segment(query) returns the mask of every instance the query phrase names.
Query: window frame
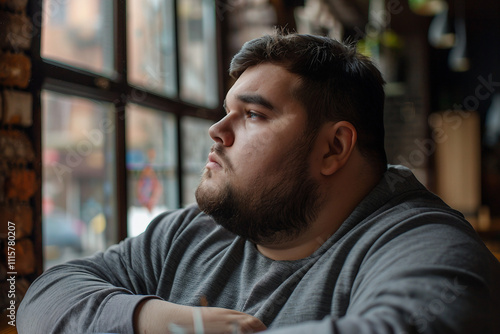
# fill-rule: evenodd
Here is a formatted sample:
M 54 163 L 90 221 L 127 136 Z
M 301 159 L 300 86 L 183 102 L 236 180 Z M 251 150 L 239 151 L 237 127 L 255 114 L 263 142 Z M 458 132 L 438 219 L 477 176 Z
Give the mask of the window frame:
M 47 90 L 79 97 L 110 102 L 114 105 L 116 156 L 116 174 L 115 179 L 117 231 L 114 232 L 118 241 L 128 237 L 127 224 L 128 198 L 126 160 L 126 117 L 125 108 L 128 103 L 133 103 L 163 112 L 167 112 L 176 115 L 177 139 L 177 148 L 178 207 L 182 207 L 183 191 L 183 171 L 182 132 L 181 121 L 184 116 L 188 116 L 215 121 L 224 115 L 222 104 L 225 84 L 228 80 L 228 75 L 223 69 L 224 59 L 222 38 L 226 23 L 217 15 L 218 7 L 214 13 L 216 26 L 215 30 L 217 66 L 218 104 L 216 108 L 209 108 L 182 101 L 180 97 L 181 80 L 180 76 L 177 9 L 175 14 L 174 22 L 176 29 L 175 33 L 176 61 L 176 97 L 166 97 L 130 84 L 127 79 L 127 0 L 113 0 L 114 53 L 115 75 L 106 77 L 41 57 L 41 21 L 43 10 L 43 1 L 30 1 L 28 14 L 34 18 L 34 33 L 30 52 L 32 60 L 32 78 L 29 89 L 33 93 L 34 123 L 32 135 L 34 139 L 37 162 L 35 168 L 38 179 L 42 180 L 42 149 L 41 90 Z M 42 250 L 42 199 L 40 190 L 35 199 L 35 248 Z M 37 252 L 37 268 L 43 268 L 43 252 Z M 176 10 L 179 2 L 174 0 Z

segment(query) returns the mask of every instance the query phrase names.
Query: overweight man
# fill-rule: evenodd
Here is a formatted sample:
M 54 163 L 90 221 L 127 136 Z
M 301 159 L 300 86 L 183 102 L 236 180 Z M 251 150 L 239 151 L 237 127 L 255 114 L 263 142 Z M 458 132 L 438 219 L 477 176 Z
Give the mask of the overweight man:
M 18 333 L 250 333 L 263 331 L 270 334 L 285 333 L 500 333 L 500 265 L 460 213 L 452 209 L 418 182 L 408 169 L 398 166 L 388 166 L 384 146 L 384 82 L 380 73 L 370 60 L 356 52 L 355 48 L 325 37 L 276 33 L 247 42 L 231 61 L 230 75 L 237 80 L 227 94 L 224 105 L 226 115 L 209 129 L 209 134 L 214 142 L 196 194 L 197 203 L 186 208 L 163 213 L 154 220 L 142 235 L 127 239 L 103 252 L 49 269 L 32 284 L 18 311 Z

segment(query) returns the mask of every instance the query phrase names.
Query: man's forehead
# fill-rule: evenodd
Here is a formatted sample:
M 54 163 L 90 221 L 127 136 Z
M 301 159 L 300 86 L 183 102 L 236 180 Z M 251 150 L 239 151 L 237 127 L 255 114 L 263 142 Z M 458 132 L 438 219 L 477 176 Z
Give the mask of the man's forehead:
M 259 104 L 269 109 L 272 109 L 277 106 L 272 102 L 280 98 L 290 99 L 294 97 L 296 89 L 298 88 L 301 80 L 299 76 L 292 73 L 280 66 L 269 63 L 266 63 L 252 66 L 245 70 L 227 93 L 226 99 L 231 99 L 235 98 L 239 101 L 247 103 L 254 103 Z

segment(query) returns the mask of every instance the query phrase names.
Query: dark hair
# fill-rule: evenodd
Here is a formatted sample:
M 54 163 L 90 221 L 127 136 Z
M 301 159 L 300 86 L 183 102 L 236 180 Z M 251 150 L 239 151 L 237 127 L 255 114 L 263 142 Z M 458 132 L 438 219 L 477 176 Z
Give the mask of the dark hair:
M 375 160 L 377 163 L 374 167 L 381 172 L 386 170 L 387 161 L 384 145 L 384 136 L 383 113 L 385 96 L 383 87 L 384 81 L 379 71 L 369 58 L 357 53 L 355 46 L 344 44 L 327 37 L 296 34 L 285 34 L 278 32 L 272 35 L 268 35 L 246 42 L 238 53 L 233 58 L 230 65 L 230 74 L 235 80 L 249 67 L 263 63 L 271 63 L 281 66 L 290 72 L 298 75 L 301 79 L 300 87 L 294 92 L 295 97 L 303 104 L 308 113 L 308 128 L 310 132 L 316 133 L 321 125 L 328 121 L 348 121 L 356 128 L 358 135 L 358 147 L 362 154 Z

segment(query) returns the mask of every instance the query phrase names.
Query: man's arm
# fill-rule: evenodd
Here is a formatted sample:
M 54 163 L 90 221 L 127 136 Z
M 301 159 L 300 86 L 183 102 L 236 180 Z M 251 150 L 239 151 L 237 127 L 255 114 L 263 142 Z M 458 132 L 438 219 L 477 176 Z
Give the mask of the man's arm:
M 483 287 L 472 287 L 453 281 L 444 284 L 430 285 L 425 288 L 432 297 L 425 301 L 411 300 L 404 290 L 399 291 L 395 294 L 387 293 L 366 301 L 366 307 L 364 311 L 356 310 L 350 311 L 343 317 L 336 319 L 327 317 L 320 321 L 311 321 L 292 326 L 269 330 L 264 333 L 272 334 L 297 334 L 306 333 L 329 334 L 379 334 L 400 333 L 404 334 L 415 333 L 423 334 L 428 333 L 473 333 L 496 334 L 500 329 L 499 319 L 500 308 L 490 303 L 490 296 L 484 296 L 489 292 Z M 437 286 L 438 290 L 432 292 Z M 379 293 L 374 289 L 374 294 Z M 477 292 L 477 297 L 473 294 Z
M 160 300 L 151 299 L 143 302 L 137 307 L 135 317 L 136 333 L 161 334 L 168 333 L 168 324 L 174 323 L 176 325 L 181 327 L 189 333 L 196 333 L 195 328 L 195 308 L 176 304 Z M 241 333 L 255 333 L 266 329 L 265 325 L 258 319 L 245 313 L 227 309 L 211 307 L 197 307 L 204 333 L 209 334 L 233 333 L 236 326 Z
M 18 313 L 18 329 L 20 333 L 83 333 L 81 334 L 104 332 L 125 334 L 134 333 L 134 325 L 139 333 L 144 324 L 155 325 L 156 330 L 166 333 L 170 321 L 184 325 L 192 321 L 192 308 L 166 302 L 155 296 L 158 286 L 158 279 L 164 270 L 170 270 L 164 267 L 172 243 L 186 222 L 190 221 L 198 214 L 198 210 L 179 210 L 159 216 L 152 222 L 145 233 L 135 238 L 129 239 L 89 258 L 76 260 L 51 268 L 34 281 L 20 306 Z M 237 320 L 244 325 L 249 323 L 260 327 L 255 318 L 245 314 L 239 314 Z M 234 311 L 220 309 L 218 319 L 234 318 Z M 145 319 L 152 320 L 148 322 L 140 321 Z
M 159 244 L 168 249 L 170 241 L 173 237 L 172 232 L 154 233 L 155 230 L 162 229 L 159 223 L 164 218 L 169 220 L 169 224 L 180 225 L 183 219 L 180 212 L 173 212 L 156 217 L 144 234 L 136 238 L 128 239 L 102 253 L 98 253 L 91 257 L 72 261 L 49 269 L 32 283 L 18 310 L 18 328 L 21 333 L 85 333 L 102 332 L 133 333 L 133 316 L 136 306 L 146 299 L 154 298 L 156 277 L 163 257 Z M 155 250 L 149 249 L 148 245 L 157 245 Z
M 487 289 L 483 287 L 466 285 L 461 282 L 451 280 L 447 283 L 432 283 L 422 288 L 424 293 L 428 293 L 430 298 L 420 299 L 415 297 L 411 298 L 412 289 L 401 289 L 393 287 L 390 291 L 374 288 L 372 297 L 365 301 L 365 307 L 357 304 L 342 317 L 337 319 L 327 317 L 320 321 L 311 321 L 291 326 L 268 330 L 265 334 L 297 334 L 306 333 L 329 334 L 380 334 L 399 333 L 403 334 L 416 333 L 420 334 L 429 333 L 459 333 L 463 334 L 474 333 L 494 334 L 499 332 L 498 321 L 494 317 L 498 317 L 500 310 L 497 303 L 496 309 L 490 302 Z M 386 288 L 395 281 L 387 283 Z

